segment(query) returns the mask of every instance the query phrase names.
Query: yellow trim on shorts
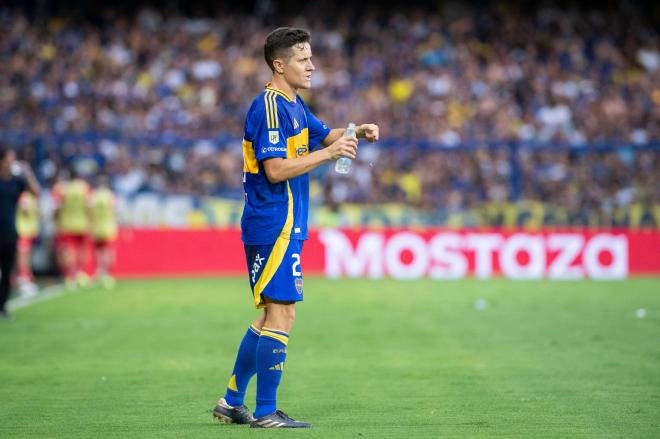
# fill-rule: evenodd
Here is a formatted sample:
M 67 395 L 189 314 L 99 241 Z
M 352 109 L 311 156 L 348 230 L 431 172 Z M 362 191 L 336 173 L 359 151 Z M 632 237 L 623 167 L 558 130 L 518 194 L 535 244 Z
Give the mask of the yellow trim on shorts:
M 287 180 L 288 202 L 288 207 L 287 218 L 279 236 L 276 241 L 264 268 L 259 278 L 254 287 L 253 293 L 256 308 L 261 308 L 265 307 L 265 303 L 262 297 L 262 293 L 275 274 L 281 264 L 287 249 L 290 242 L 291 229 L 293 225 L 293 198 L 289 183 Z

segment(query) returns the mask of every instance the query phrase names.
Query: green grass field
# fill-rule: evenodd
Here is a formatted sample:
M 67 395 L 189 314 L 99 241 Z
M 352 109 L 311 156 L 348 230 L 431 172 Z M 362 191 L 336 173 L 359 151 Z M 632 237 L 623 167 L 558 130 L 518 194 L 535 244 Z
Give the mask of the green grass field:
M 213 423 L 210 410 L 223 390 L 234 360 L 236 346 L 256 312 L 252 309 L 245 279 L 126 280 L 109 292 L 98 289 L 72 293 L 15 311 L 13 321 L 0 321 L 0 401 L 0 437 L 160 438 L 279 437 L 290 435 L 318 438 L 504 437 L 617 438 L 660 437 L 660 279 L 637 279 L 619 282 L 514 282 L 505 280 L 444 282 L 425 280 L 412 282 L 305 279 L 306 301 L 298 307 L 298 318 L 289 343 L 287 366 L 280 391 L 280 407 L 294 417 L 314 423 L 309 431 L 266 431 Z M 245 400 L 254 409 L 254 381 Z M 484 310 L 475 309 L 477 299 L 488 301 Z M 644 319 L 635 317 L 639 307 L 649 311 Z

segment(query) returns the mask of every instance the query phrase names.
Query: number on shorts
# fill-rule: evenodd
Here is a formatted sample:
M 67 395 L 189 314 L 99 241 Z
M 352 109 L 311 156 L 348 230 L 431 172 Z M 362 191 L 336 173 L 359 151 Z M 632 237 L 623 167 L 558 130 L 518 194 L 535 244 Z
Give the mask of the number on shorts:
M 302 275 L 300 269 L 300 256 L 298 253 L 294 253 L 293 255 L 292 253 L 292 257 L 295 261 L 292 265 L 292 270 L 293 276 L 300 276 Z

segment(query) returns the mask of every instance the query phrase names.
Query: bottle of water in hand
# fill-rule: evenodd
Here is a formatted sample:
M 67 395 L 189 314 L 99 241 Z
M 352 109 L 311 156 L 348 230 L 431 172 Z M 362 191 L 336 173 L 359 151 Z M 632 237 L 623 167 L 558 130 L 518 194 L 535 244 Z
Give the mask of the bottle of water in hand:
M 348 174 L 350 170 L 352 161 L 349 157 L 341 157 L 336 161 L 335 170 L 336 172 L 342 174 Z M 352 137 L 356 136 L 356 126 L 354 123 L 350 123 L 344 133 L 344 137 Z

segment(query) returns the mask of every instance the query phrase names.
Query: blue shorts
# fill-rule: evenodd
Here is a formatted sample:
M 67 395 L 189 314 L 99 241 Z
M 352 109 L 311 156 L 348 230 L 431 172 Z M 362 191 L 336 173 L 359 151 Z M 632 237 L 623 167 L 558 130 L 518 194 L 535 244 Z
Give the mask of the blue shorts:
M 278 239 L 275 244 L 263 245 L 244 245 L 248 270 L 248 275 L 256 308 L 265 308 L 265 297 L 275 301 L 290 302 L 303 301 L 303 282 L 301 268 L 301 253 L 304 240 L 292 240 Z

